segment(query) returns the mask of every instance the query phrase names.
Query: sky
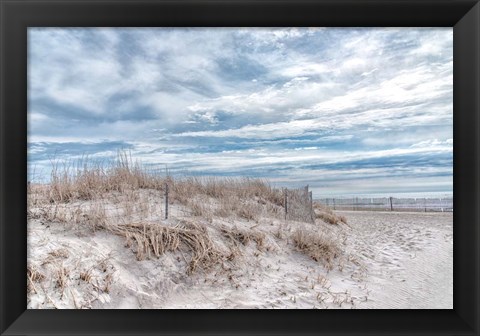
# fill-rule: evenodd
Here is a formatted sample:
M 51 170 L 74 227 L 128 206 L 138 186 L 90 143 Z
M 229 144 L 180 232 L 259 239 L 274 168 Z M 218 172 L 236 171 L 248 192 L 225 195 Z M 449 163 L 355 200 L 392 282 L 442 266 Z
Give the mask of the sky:
M 248 176 L 268 179 L 275 187 L 300 187 L 308 184 L 316 197 L 338 195 L 451 194 L 453 189 L 453 36 L 450 28 L 123 28 L 28 28 L 28 150 L 29 180 L 48 181 L 52 160 L 74 160 L 87 156 L 92 160 L 111 160 L 119 150 L 127 151 L 149 169 L 161 172 L 167 166 L 171 174 L 178 176 Z

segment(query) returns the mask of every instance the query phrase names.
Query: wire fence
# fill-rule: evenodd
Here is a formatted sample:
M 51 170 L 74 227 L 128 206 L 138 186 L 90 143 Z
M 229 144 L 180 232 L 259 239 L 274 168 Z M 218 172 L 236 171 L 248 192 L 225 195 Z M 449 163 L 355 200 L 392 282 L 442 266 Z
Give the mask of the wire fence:
M 83 222 L 100 222 L 104 221 L 113 224 L 123 224 L 135 222 L 163 222 L 173 218 L 180 219 L 195 216 L 194 210 L 178 202 L 170 200 L 167 207 L 165 197 L 157 195 L 156 198 L 152 196 L 148 199 L 127 200 L 118 203 L 114 202 L 110 199 L 97 199 L 86 201 L 80 201 L 69 203 L 43 203 L 39 205 L 32 205 L 28 207 L 27 213 L 30 218 L 42 218 L 54 221 L 78 223 Z
M 312 193 L 307 184 L 304 188 L 296 189 L 289 189 L 287 188 L 283 189 L 284 195 L 284 200 L 285 220 L 292 220 L 308 222 L 314 222 L 313 201 Z
M 111 193 L 103 197 L 87 200 L 76 200 L 69 202 L 49 202 L 47 194 L 36 194 L 29 191 L 28 205 L 27 209 L 29 218 L 46 218 L 52 220 L 58 220 L 66 222 L 73 222 L 98 221 L 105 220 L 112 223 L 124 223 L 140 221 L 163 221 L 173 218 L 177 219 L 201 216 L 215 212 L 215 205 L 201 199 L 195 199 L 195 194 L 186 202 L 179 202 L 174 193 L 167 183 L 156 190 L 131 190 L 123 192 Z M 278 194 L 283 193 L 283 204 L 266 206 L 265 203 L 257 203 L 258 207 L 266 211 L 274 209 L 278 216 L 282 217 L 282 211 L 285 220 L 310 222 L 314 222 L 313 201 L 312 193 L 307 186 L 302 188 L 277 190 Z M 242 206 L 248 207 L 254 200 L 238 200 Z M 236 216 L 233 212 L 227 216 Z
M 336 198 L 324 198 L 316 200 L 320 203 L 336 210 L 344 210 L 379 211 L 398 211 L 427 212 L 453 212 L 453 198 L 396 198 L 392 197 L 372 198 L 346 197 L 338 197 Z

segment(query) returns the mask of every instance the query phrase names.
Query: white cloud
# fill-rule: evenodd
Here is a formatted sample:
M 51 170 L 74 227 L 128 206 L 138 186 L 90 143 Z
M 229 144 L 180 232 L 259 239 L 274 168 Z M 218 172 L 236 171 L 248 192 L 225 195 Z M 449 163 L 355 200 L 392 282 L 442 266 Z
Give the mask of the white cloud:
M 432 139 L 434 140 L 427 140 L 416 143 L 410 146 L 410 147 L 415 148 L 441 148 L 443 147 L 452 148 L 453 143 L 453 139 L 447 139 L 443 141 L 436 139 Z
M 294 167 L 285 179 L 291 181 L 308 177 L 329 176 L 329 172 L 297 168 L 308 162 L 330 164 L 413 155 L 443 157 L 452 152 L 452 89 L 453 85 L 452 29 L 361 29 L 243 28 L 79 29 L 29 29 L 29 142 L 75 143 L 110 141 L 124 141 L 134 145 L 134 151 L 150 164 L 164 162 L 198 172 L 224 172 L 245 170 L 274 169 L 286 164 Z M 361 179 L 361 175 L 380 178 L 385 171 L 351 169 L 348 177 Z M 421 172 L 441 175 L 451 167 L 436 171 L 425 166 Z M 332 180 L 341 181 L 340 171 L 332 171 Z M 405 170 L 404 174 L 420 174 L 412 168 Z M 39 153 L 38 148 L 30 150 L 31 154 Z
M 316 131 L 320 130 L 328 125 L 316 120 L 296 120 L 289 122 L 285 122 L 256 125 L 248 125 L 240 128 L 217 131 L 209 131 L 187 132 L 176 134 L 173 135 L 176 137 L 235 137 L 249 139 L 249 138 L 262 139 L 270 139 L 299 136 L 314 130 Z

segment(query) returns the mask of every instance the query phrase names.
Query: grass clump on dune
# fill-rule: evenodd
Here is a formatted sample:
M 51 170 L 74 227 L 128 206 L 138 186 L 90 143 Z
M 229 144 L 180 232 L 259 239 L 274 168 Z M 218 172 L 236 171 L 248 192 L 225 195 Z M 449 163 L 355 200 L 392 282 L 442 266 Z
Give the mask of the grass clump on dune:
M 90 161 L 88 158 L 83 158 L 75 162 L 61 162 L 52 160 L 52 169 L 50 177 L 50 182 L 44 190 L 47 200 L 51 203 L 65 203 L 77 200 L 90 200 L 101 197 L 103 194 L 114 191 L 123 192 L 129 189 L 147 189 L 145 188 L 158 189 L 164 185 L 165 178 L 151 174 L 144 170 L 138 162 L 133 160 L 131 156 L 123 151 L 119 151 L 115 160 L 108 164 L 101 162 Z
M 223 228 L 221 231 L 224 236 L 228 238 L 235 243 L 240 243 L 243 245 L 247 245 L 250 241 L 254 241 L 256 244 L 258 249 L 261 250 L 264 245 L 265 235 L 264 233 L 252 230 L 241 230 L 235 227 L 230 229 Z
M 210 201 L 217 205 L 212 207 L 215 215 L 222 217 L 226 217 L 233 215 L 249 220 L 256 220 L 261 214 L 266 204 L 271 206 L 266 208 L 274 212 L 276 208 L 283 207 L 283 195 L 281 191 L 270 186 L 268 182 L 260 179 L 244 178 L 193 177 L 179 179 L 170 179 L 172 187 L 172 198 L 182 204 L 192 206 L 192 198 L 197 198 L 206 201 Z
M 335 241 L 331 238 L 319 233 L 306 231 L 305 229 L 298 229 L 293 233 L 292 238 L 295 247 L 301 252 L 307 255 L 316 261 L 322 262 L 325 267 L 330 270 L 333 268 L 332 261 L 339 256 L 340 250 Z
M 37 266 L 33 265 L 28 265 L 27 268 L 27 293 L 33 292 L 37 293 L 37 289 L 35 285 L 35 283 L 41 282 L 42 281 L 46 279 L 45 275 L 41 272 L 39 270 Z
M 221 199 L 233 196 L 245 199 L 251 199 L 260 198 L 278 205 L 283 205 L 282 192 L 271 187 L 267 181 L 261 179 L 245 178 L 229 178 L 207 177 L 189 177 L 173 181 L 173 190 L 177 199 L 181 201 L 194 195 L 202 194 L 215 199 Z
M 314 210 L 315 218 L 319 219 L 329 224 L 337 225 L 340 223 L 347 223 L 347 219 L 343 216 L 334 213 L 332 209 L 324 205 L 315 202 L 314 206 Z
M 161 225 L 154 223 L 132 223 L 116 227 L 113 231 L 118 234 L 125 237 L 127 241 L 127 246 L 135 245 L 137 259 L 142 260 L 153 255 L 159 257 L 169 251 L 174 252 L 184 248 L 192 255 L 187 267 L 187 274 L 191 274 L 199 269 L 208 269 L 221 260 L 223 256 L 221 252 L 217 249 L 212 240 L 209 236 L 205 227 L 186 223 L 187 225 L 171 227 Z

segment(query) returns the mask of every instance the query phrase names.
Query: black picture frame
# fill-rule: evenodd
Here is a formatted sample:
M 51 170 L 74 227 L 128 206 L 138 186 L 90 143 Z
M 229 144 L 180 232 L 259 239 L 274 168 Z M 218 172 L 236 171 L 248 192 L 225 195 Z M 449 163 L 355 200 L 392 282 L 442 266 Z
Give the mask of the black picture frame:
M 0 331 L 2 335 L 152 335 L 192 334 L 225 335 L 242 334 L 257 335 L 312 334 L 359 335 L 387 334 L 404 335 L 479 335 L 479 203 L 480 65 L 480 4 L 473 0 L 337 0 L 219 1 L 214 0 L 140 1 L 128 0 L 112 1 L 0 0 L 1 45 L 0 118 L 1 133 L 0 218 L 1 259 L 0 264 Z M 66 310 L 26 310 L 26 275 L 27 105 L 27 27 L 40 27 L 45 26 L 74 27 L 84 26 L 119 27 L 144 26 L 272 27 L 293 26 L 453 27 L 454 47 L 454 310 L 263 310 L 259 311 L 233 310 L 92 310 L 88 311 Z

